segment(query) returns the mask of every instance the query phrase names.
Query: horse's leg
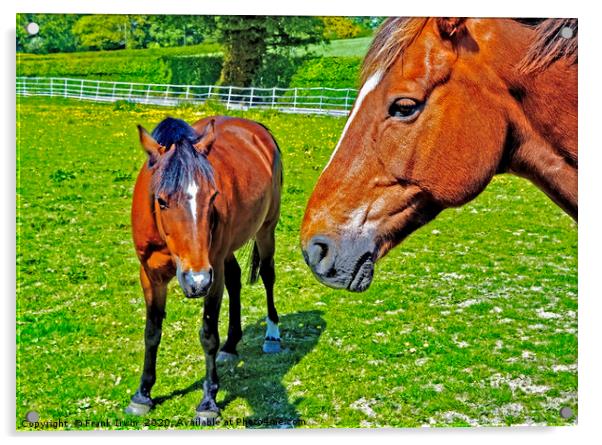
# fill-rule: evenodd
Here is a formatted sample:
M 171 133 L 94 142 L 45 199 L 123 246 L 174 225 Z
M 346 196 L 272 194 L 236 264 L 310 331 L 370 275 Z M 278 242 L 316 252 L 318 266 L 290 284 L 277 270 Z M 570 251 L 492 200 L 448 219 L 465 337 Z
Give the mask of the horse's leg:
M 267 325 L 263 349 L 264 353 L 273 353 L 281 351 L 281 340 L 278 326 L 279 320 L 278 314 L 274 304 L 274 296 L 273 292 L 275 280 L 274 253 L 275 253 L 275 239 L 274 235 L 275 227 L 270 226 L 257 232 L 256 240 L 260 261 L 260 267 L 259 272 L 266 291 L 267 307 L 267 316 L 266 321 Z
M 221 349 L 217 357 L 217 362 L 225 362 L 235 360 L 239 357 L 236 350 L 236 346 L 242 337 L 240 296 L 241 286 L 241 270 L 236 258 L 233 256 L 225 261 L 225 284 L 229 297 L 229 323 L 227 340 Z
M 219 414 L 219 409 L 216 402 L 216 397 L 219 387 L 219 380 L 217 372 L 216 357 L 219 346 L 219 342 L 218 321 L 224 285 L 224 267 L 222 263 L 221 267 L 214 266 L 214 282 L 208 294 L 204 299 L 203 320 L 202 326 L 199 335 L 201 344 L 205 355 L 206 375 L 203 387 L 203 398 L 196 410 L 196 420 L 202 423 L 210 423 L 215 421 Z
M 157 353 L 161 338 L 162 330 L 162 323 L 165 316 L 165 310 L 167 287 L 167 282 L 151 282 L 144 268 L 140 266 L 140 279 L 144 294 L 146 305 L 145 350 L 144 364 L 143 371 L 139 388 L 132 398 L 130 404 L 126 409 L 126 414 L 141 415 L 146 414 L 153 406 L 153 402 L 151 398 L 151 390 L 156 380 L 156 365 Z

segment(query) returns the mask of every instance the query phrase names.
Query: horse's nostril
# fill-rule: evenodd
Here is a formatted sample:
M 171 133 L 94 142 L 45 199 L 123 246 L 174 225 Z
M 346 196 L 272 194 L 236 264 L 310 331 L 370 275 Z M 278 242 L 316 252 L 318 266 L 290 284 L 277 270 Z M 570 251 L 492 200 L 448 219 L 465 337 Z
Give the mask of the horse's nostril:
M 315 265 L 319 263 L 323 258 L 325 258 L 328 252 L 328 246 L 324 243 L 315 243 L 310 247 L 309 258 L 311 263 Z
M 317 272 L 319 268 L 321 272 L 325 272 L 331 267 L 327 263 L 332 260 L 333 248 L 334 248 L 333 243 L 329 238 L 322 236 L 318 236 L 313 238 L 310 242 L 306 252 L 306 260 L 309 266 L 313 268 Z

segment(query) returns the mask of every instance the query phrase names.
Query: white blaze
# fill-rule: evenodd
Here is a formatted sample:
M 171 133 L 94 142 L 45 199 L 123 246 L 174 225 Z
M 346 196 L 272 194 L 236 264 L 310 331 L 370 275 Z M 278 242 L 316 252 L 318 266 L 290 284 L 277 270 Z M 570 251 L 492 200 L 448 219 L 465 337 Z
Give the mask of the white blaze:
M 199 189 L 197 183 L 192 179 L 187 188 L 186 192 L 188 196 L 188 202 L 193 218 L 196 225 L 197 213 L 197 193 Z
M 363 102 L 366 96 L 378 86 L 382 77 L 383 73 L 382 71 L 377 71 L 365 82 L 357 97 L 354 107 L 350 116 L 347 121 L 340 138 L 331 156 L 329 161 L 325 167 L 323 171 L 325 171 L 328 167 L 332 161 L 346 134 L 347 131 L 355 117 Z

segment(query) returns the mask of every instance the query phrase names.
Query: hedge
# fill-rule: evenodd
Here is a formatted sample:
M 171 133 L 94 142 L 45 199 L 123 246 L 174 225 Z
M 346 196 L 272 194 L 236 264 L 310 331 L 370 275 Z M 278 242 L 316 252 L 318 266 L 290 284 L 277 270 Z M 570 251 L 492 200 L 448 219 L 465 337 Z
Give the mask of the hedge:
M 170 73 L 169 82 L 173 84 L 194 85 L 215 85 L 219 80 L 224 58 L 220 55 L 214 55 L 212 56 L 167 56 L 162 59 Z
M 47 55 L 17 54 L 17 76 L 38 77 L 64 77 L 148 83 L 161 83 L 203 85 L 215 85 L 219 80 L 223 61 L 222 54 L 198 52 L 204 50 L 215 49 L 215 44 L 203 44 L 196 47 L 91 52 Z M 270 56 L 271 60 L 257 76 L 254 86 L 267 87 L 313 87 L 320 86 L 334 88 L 356 88 L 362 57 L 300 57 L 288 60 L 275 56 Z
M 217 55 L 215 50 L 220 50 L 216 44 L 203 44 L 192 47 L 148 49 L 138 50 L 104 51 L 46 55 L 17 54 L 17 76 L 40 77 L 65 77 L 150 83 L 214 84 L 218 80 L 221 69 L 221 55 Z

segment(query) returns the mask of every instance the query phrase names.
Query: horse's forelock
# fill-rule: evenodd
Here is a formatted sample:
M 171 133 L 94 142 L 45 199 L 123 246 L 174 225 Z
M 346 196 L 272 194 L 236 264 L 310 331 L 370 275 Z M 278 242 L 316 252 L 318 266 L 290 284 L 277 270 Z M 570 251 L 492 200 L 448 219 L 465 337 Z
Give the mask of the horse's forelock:
M 429 18 L 403 17 L 394 17 L 386 19 L 379 29 L 368 51 L 363 63 L 361 75 L 361 84 L 365 83 L 365 81 L 378 71 L 384 71 L 388 70 L 398 57 L 414 40 L 420 34 Z
M 153 190 L 156 195 L 161 194 L 172 197 L 177 200 L 183 199 L 185 195 L 185 191 L 192 181 L 203 180 L 215 187 L 214 171 L 209 161 L 204 154 L 198 152 L 189 140 L 185 140 L 177 143 L 163 157 L 153 175 Z

